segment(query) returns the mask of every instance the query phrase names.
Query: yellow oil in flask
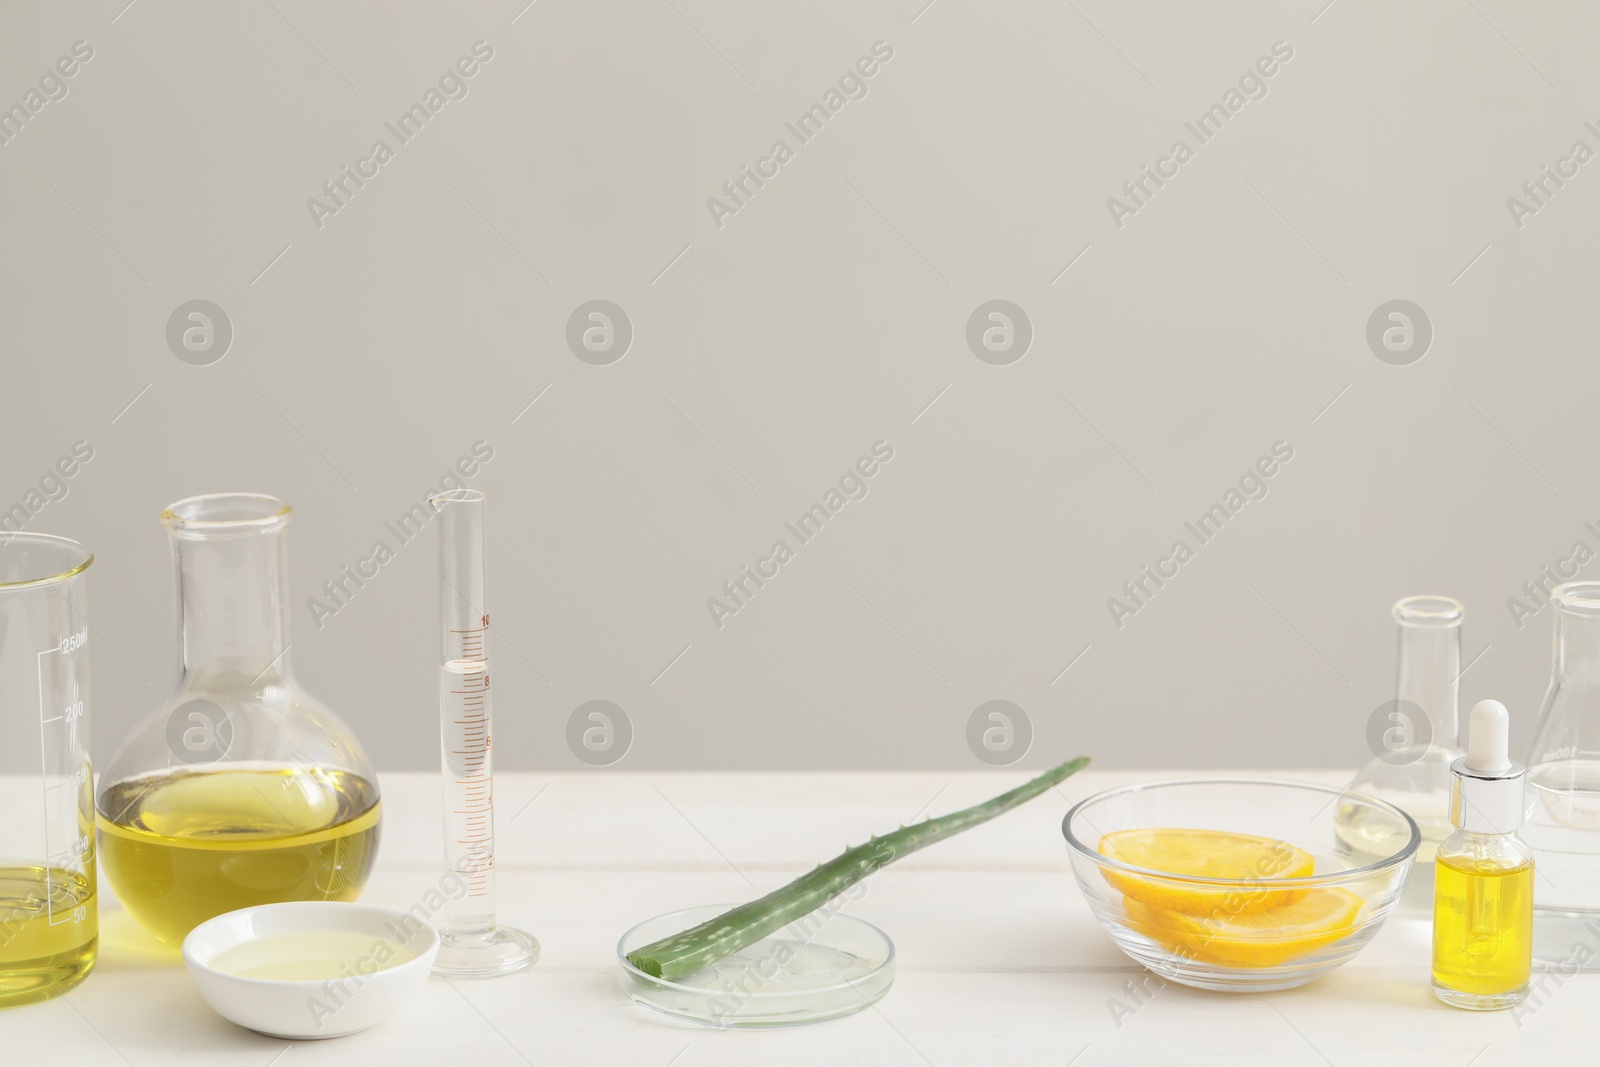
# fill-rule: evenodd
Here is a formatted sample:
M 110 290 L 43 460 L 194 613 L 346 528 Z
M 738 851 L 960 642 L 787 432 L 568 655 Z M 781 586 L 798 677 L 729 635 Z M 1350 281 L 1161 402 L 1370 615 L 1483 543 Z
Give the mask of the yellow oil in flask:
M 358 775 L 338 770 L 228 766 L 223 769 L 164 772 L 120 782 L 101 798 L 98 826 L 101 862 L 118 899 L 142 926 L 164 940 L 177 944 L 197 924 L 222 913 L 259 904 L 293 900 L 355 900 L 370 874 L 378 846 L 380 811 L 377 787 Z

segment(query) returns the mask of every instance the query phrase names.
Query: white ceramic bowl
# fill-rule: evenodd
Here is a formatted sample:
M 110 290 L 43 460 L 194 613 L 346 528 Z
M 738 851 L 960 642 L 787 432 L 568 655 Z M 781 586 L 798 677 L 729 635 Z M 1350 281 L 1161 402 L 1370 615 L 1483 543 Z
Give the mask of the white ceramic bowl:
M 315 901 L 275 903 L 231 911 L 200 924 L 183 940 L 182 956 L 202 999 L 231 1022 L 270 1036 L 291 1039 L 317 1039 L 343 1036 L 364 1030 L 394 1015 L 415 996 L 428 979 L 440 942 L 434 927 L 400 912 L 355 903 Z

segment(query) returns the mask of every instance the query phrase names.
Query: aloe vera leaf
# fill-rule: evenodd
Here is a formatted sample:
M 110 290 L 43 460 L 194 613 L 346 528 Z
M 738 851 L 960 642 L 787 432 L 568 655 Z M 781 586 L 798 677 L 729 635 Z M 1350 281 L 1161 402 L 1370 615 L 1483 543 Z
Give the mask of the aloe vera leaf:
M 972 807 L 918 823 L 869 839 L 765 896 L 736 907 L 690 929 L 652 943 L 627 954 L 628 961 L 642 973 L 670 981 L 699 970 L 754 943 L 820 907 L 888 863 L 989 820 L 1036 797 L 1090 763 L 1088 757 L 1079 757 L 1055 768 L 1014 789 Z

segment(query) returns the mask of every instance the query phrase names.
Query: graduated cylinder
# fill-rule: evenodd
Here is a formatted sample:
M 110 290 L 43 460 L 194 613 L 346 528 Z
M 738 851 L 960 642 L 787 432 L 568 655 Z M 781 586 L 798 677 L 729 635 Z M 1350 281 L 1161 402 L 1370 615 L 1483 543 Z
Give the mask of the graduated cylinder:
M 480 491 L 462 489 L 439 494 L 429 499 L 439 525 L 440 672 L 439 687 L 445 854 L 449 865 L 465 883 L 467 891 L 447 903 L 437 918 L 442 944 L 434 973 L 454 977 L 486 977 L 518 970 L 537 959 L 539 945 L 530 935 L 496 924 L 492 754 L 493 743 L 492 690 L 488 651 L 490 620 L 486 605 L 485 552 L 486 499 Z

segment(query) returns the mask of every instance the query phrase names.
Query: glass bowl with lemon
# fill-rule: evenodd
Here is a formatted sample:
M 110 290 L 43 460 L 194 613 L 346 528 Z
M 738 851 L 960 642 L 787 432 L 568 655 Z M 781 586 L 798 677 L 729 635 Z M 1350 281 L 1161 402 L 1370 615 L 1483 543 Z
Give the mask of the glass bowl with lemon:
M 1194 987 L 1223 991 L 1262 992 L 1296 987 L 1319 977 L 1354 957 L 1374 936 L 1397 903 L 1421 841 L 1419 826 L 1404 811 L 1379 799 L 1335 787 L 1299 783 L 1216 779 L 1166 782 L 1107 790 L 1076 804 L 1062 821 L 1075 878 L 1093 913 L 1122 951 L 1163 978 Z M 1353 843 L 1339 826 L 1362 825 L 1363 839 Z

